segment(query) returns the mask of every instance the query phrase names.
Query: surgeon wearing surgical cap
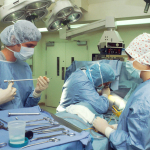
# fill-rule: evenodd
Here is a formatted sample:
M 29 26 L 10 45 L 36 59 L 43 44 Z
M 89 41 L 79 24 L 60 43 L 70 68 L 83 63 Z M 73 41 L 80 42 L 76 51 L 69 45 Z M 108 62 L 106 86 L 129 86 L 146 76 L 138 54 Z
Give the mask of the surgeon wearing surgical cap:
M 106 113 L 108 109 L 109 105 L 108 96 L 110 94 L 110 90 L 108 86 L 110 83 L 111 82 L 115 80 L 115 75 L 113 70 L 110 65 L 109 65 L 105 63 L 97 63 L 86 69 L 87 70 L 78 69 L 70 75 L 70 76 L 66 81 L 63 86 L 63 89 L 61 97 L 59 106 L 57 107 L 57 111 L 59 112 L 63 111 L 69 106 L 72 104 L 76 104 L 80 102 L 86 102 L 90 104 L 94 108 L 97 113 Z M 97 91 L 97 89 L 101 90 L 101 96 Z
M 118 125 L 114 126 L 114 130 L 108 125 L 107 121 L 99 117 L 94 120 L 93 125 L 97 130 L 105 135 L 109 140 L 111 144 L 111 147 L 118 150 L 149 150 L 150 148 L 150 135 L 149 137 L 150 129 L 150 34 L 144 33 L 135 38 L 129 45 L 125 50 L 128 56 L 128 60 L 126 64 L 126 68 L 129 73 L 130 73 L 132 77 L 137 78 L 135 79 L 141 78 L 143 81 L 135 90 L 130 97 L 127 103 L 125 108 L 122 113 L 119 119 Z
M 24 20 L 19 20 L 21 21 L 17 21 L 14 25 L 11 25 L 7 27 L 1 32 L 0 37 L 2 43 L 7 46 L 1 51 L 0 52 L 0 110 L 11 109 L 26 107 L 31 107 L 37 105 L 39 101 L 41 96 L 41 92 L 47 88 L 49 83 L 49 79 L 47 77 L 43 77 L 41 76 L 38 78 L 36 87 L 34 89 L 33 82 L 34 81 L 20 81 L 12 83 L 4 83 L 4 80 L 11 80 L 28 79 L 32 79 L 32 72 L 29 66 L 25 61 L 27 59 L 31 57 L 34 53 L 34 48 L 37 44 L 38 42 L 41 38 L 41 34 L 34 24 L 28 21 Z

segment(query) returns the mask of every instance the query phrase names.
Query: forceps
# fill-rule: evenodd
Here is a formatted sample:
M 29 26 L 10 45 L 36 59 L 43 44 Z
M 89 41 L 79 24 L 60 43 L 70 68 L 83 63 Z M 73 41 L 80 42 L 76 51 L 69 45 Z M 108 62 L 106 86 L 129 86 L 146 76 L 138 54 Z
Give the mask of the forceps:
M 4 130 L 8 131 L 8 128 L 4 126 L 4 125 L 1 121 L 0 124 L 0 129 L 4 129 Z
M 30 142 L 37 140 L 43 139 L 50 138 L 57 136 L 64 135 L 71 136 L 75 136 L 75 133 L 69 133 L 69 130 L 63 130 L 61 134 L 57 134 L 48 136 L 40 137 L 30 140 Z
M 7 143 L 0 143 L 0 148 L 7 146 Z
M 37 145 L 50 142 L 57 142 L 61 140 L 56 138 L 52 138 L 47 141 L 42 142 L 29 145 L 22 147 L 20 150 L 25 148 Z

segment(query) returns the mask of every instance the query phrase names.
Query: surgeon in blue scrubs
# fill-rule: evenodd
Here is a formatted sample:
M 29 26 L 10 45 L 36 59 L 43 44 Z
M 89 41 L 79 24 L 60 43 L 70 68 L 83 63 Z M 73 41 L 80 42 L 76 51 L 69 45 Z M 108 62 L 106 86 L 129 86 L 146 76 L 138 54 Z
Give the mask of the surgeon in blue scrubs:
M 98 131 L 102 133 L 107 137 L 108 137 L 112 148 L 119 150 L 150 150 L 150 135 L 149 137 L 150 129 L 150 34 L 144 33 L 135 38 L 129 45 L 125 50 L 128 56 L 128 60 L 126 64 L 126 67 L 133 77 L 138 78 L 143 80 L 143 81 L 136 89 L 132 94 L 129 99 L 124 110 L 119 118 L 119 121 L 117 126 L 113 129 L 109 126 L 108 125 L 107 121 L 103 119 L 98 117 L 93 121 L 93 125 Z
M 66 81 L 63 86 L 61 98 L 59 106 L 57 108 L 57 112 L 65 111 L 68 106 L 82 102 L 86 102 L 90 104 L 95 110 L 98 113 L 106 113 L 108 109 L 109 105 L 108 95 L 110 94 L 110 88 L 108 87 L 111 82 L 115 80 L 115 75 L 113 70 L 110 65 L 109 65 L 105 63 L 97 63 L 86 69 L 84 68 L 78 69 L 70 75 L 68 79 Z M 97 90 L 101 91 L 100 92 L 99 94 Z
M 36 87 L 34 89 L 33 81 L 20 81 L 8 84 L 9 83 L 4 83 L 4 80 L 11 80 L 28 79 L 32 79 L 32 72 L 29 66 L 25 61 L 27 59 L 31 57 L 34 53 L 34 48 L 37 44 L 38 42 L 41 38 L 41 34 L 34 24 L 28 21 L 24 20 L 19 20 L 21 21 L 17 21 L 14 25 L 11 25 L 7 27 L 1 32 L 0 37 L 2 43 L 7 46 L 1 51 L 0 52 L 0 110 L 11 109 L 26 107 L 31 107 L 37 105 L 40 100 L 41 94 L 41 92 L 47 88 L 48 88 L 49 80 L 47 77 L 44 77 L 40 76 L 37 81 Z

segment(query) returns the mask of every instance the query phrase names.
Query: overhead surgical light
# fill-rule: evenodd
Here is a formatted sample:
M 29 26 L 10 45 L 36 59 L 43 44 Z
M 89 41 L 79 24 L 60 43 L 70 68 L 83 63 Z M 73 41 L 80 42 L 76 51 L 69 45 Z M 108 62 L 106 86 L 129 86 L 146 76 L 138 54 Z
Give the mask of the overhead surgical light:
M 5 0 L 4 3 L 4 4 L 0 9 L 0 20 L 3 22 L 9 23 L 10 22 L 14 22 L 21 19 L 25 19 L 31 21 L 36 21 L 43 18 L 44 17 L 48 14 L 48 10 L 45 8 L 47 8 L 56 0 Z
M 61 0 L 57 1 L 55 6 L 54 7 L 54 8 L 51 13 L 46 20 L 45 23 L 48 30 L 49 31 L 54 31 L 58 30 L 64 26 L 67 25 L 68 27 L 68 24 L 73 23 L 79 20 L 82 16 L 82 12 L 79 7 L 73 4 L 73 3 L 68 0 Z

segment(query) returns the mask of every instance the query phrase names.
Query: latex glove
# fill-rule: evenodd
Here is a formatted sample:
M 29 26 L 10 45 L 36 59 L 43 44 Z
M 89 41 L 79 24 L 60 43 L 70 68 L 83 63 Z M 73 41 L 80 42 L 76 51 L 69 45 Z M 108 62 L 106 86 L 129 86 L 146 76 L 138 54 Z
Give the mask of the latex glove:
M 8 89 L 0 89 L 0 105 L 8 102 L 14 99 L 16 97 L 14 97 L 16 94 L 17 89 L 13 87 L 12 87 L 14 83 L 11 82 L 11 84 L 10 82 L 7 88 Z
M 111 124 L 113 125 L 109 125 L 109 127 L 115 130 L 117 129 L 118 124 Z
M 108 96 L 109 94 L 110 96 L 110 88 L 103 88 L 102 91 L 102 96 L 103 94 Z
M 93 121 L 93 125 L 97 131 L 98 131 L 105 135 L 105 131 L 108 126 L 109 128 L 109 125 L 106 120 L 99 117 L 98 117 Z
M 36 87 L 35 90 L 36 93 L 40 93 L 46 89 L 48 88 L 49 82 L 49 78 L 48 78 L 44 76 L 45 77 L 40 76 L 37 81 Z

